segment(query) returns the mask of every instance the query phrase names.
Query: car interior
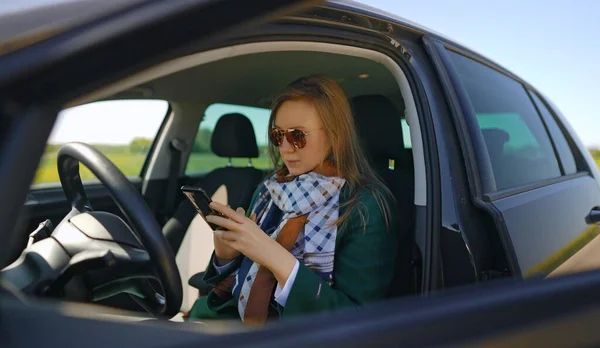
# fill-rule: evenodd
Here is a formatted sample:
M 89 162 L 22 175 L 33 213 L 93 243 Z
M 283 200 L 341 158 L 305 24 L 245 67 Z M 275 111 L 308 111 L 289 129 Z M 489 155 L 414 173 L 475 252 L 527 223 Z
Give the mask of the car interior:
M 239 112 L 224 114 L 217 120 L 210 143 L 211 152 L 223 159 L 223 166 L 209 171 L 191 175 L 184 172 L 192 151 L 192 146 L 207 107 L 219 103 L 268 109 L 274 96 L 291 81 L 308 74 L 323 74 L 334 78 L 344 90 L 351 104 L 359 136 L 374 167 L 393 194 L 397 204 L 394 211 L 399 217 L 393 232 L 399 235 L 399 255 L 396 265 L 396 276 L 391 297 L 413 294 L 419 291 L 415 258 L 415 206 L 425 206 L 425 177 L 422 142 L 415 105 L 408 82 L 401 69 L 392 59 L 378 52 L 340 45 L 303 42 L 271 42 L 232 46 L 182 57 L 159 65 L 128 78 L 75 102 L 72 106 L 103 100 L 128 99 L 161 99 L 169 102 L 170 110 L 154 142 L 143 173 L 142 183 L 138 188 L 143 196 L 165 191 L 170 191 L 157 197 L 174 200 L 173 213 L 161 222 L 162 230 L 175 256 L 183 287 L 183 299 L 180 311 L 187 312 L 198 297 L 206 294 L 211 289 L 200 279 L 212 253 L 212 235 L 208 226 L 178 191 L 182 184 L 201 186 L 214 200 L 236 207 L 247 207 L 255 188 L 272 169 L 255 168 L 251 161 L 259 156 L 255 129 L 247 116 Z M 122 293 L 104 297 L 94 302 L 114 307 L 143 311 L 144 305 L 130 300 L 136 295 Z M 243 166 L 232 165 L 231 159 L 248 159 L 248 164 Z M 152 188 L 154 182 L 163 182 L 162 188 Z M 40 221 L 29 221 L 28 226 L 37 225 Z

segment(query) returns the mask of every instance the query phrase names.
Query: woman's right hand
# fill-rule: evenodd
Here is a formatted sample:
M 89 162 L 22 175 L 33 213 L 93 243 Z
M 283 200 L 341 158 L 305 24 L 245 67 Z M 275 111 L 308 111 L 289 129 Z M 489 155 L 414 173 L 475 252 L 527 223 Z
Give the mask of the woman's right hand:
M 223 241 L 221 241 L 217 234 L 213 234 L 214 247 L 215 251 L 216 260 L 215 260 L 218 266 L 224 265 L 230 262 L 234 259 L 238 257 L 241 253 L 235 249 L 231 247 L 226 245 Z M 245 212 L 243 208 L 237 208 L 237 212 L 245 215 Z M 256 215 L 254 214 L 249 218 L 255 221 L 256 219 Z

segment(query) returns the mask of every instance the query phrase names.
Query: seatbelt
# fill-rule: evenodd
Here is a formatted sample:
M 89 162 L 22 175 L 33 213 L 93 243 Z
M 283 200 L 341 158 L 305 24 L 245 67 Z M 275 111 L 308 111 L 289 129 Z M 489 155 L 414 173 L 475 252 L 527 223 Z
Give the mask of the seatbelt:
M 173 138 L 169 144 L 169 148 L 171 156 L 169 175 L 166 188 L 164 210 L 165 218 L 167 219 L 174 213 L 177 195 L 179 190 L 178 183 L 181 165 L 182 154 L 186 149 L 186 144 L 178 138 Z

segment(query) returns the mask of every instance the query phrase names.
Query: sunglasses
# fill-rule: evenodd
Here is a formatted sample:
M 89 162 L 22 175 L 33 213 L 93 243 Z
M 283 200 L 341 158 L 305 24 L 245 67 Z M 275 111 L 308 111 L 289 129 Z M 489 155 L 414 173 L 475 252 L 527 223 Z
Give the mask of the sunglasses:
M 293 147 L 297 149 L 303 149 L 306 145 L 306 136 L 315 131 L 321 129 L 321 128 L 313 130 L 309 132 L 305 132 L 301 130 L 295 129 L 288 129 L 284 130 L 275 128 L 272 128 L 269 133 L 269 138 L 271 142 L 274 146 L 279 147 L 282 145 L 284 137 Z

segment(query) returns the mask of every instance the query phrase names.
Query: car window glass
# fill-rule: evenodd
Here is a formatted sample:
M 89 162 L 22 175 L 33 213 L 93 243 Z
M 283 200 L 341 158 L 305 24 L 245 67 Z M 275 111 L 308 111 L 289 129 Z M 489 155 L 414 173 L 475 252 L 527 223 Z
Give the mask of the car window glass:
M 200 173 L 210 171 L 214 169 L 227 166 L 229 159 L 217 156 L 211 149 L 211 139 L 212 133 L 218 120 L 224 115 L 232 113 L 239 113 L 247 117 L 251 122 L 253 126 L 259 150 L 259 157 L 251 159 L 251 163 L 255 168 L 264 169 L 272 167 L 268 152 L 268 147 L 267 126 L 270 114 L 269 109 L 242 106 L 238 105 L 216 103 L 209 106 L 206 110 L 195 139 L 193 149 L 186 167 L 186 174 Z M 232 165 L 242 167 L 248 166 L 249 158 L 232 158 Z
M 543 123 L 524 87 L 516 81 L 501 73 L 471 59 L 453 52 L 448 52 L 456 68 L 476 114 L 477 120 L 489 154 L 497 190 L 502 190 L 560 176 L 560 169 L 552 145 Z
M 553 139 L 562 164 L 565 174 L 572 174 L 577 172 L 577 168 L 574 156 L 565 136 L 553 116 L 538 96 L 534 93 L 530 91 L 531 96 L 543 117 L 550 133 Z
M 145 159 L 159 128 L 167 113 L 169 107 L 168 102 L 161 100 L 115 100 L 91 103 L 63 110 L 59 114 L 50 136 L 43 156 L 37 169 L 33 184 L 60 183 L 57 168 L 57 154 L 61 145 L 70 142 L 84 142 L 94 147 L 100 151 L 110 160 L 127 176 L 138 176 L 141 172 Z M 81 165 L 80 172 L 82 180 L 96 179 L 94 175 L 86 168 Z
M 402 118 L 401 120 L 402 128 L 402 133 L 404 145 L 405 150 L 406 149 L 411 149 L 412 147 L 411 137 L 410 132 L 410 128 L 406 120 L 407 119 Z

